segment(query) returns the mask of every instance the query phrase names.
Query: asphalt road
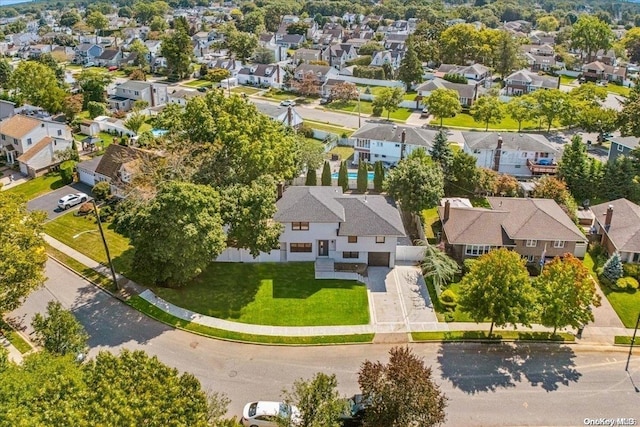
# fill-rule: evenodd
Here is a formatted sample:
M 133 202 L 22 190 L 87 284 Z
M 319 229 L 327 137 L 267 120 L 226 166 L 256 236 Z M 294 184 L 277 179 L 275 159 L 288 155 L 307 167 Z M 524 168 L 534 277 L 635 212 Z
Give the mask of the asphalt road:
M 629 375 L 624 371 L 627 355 L 625 351 L 591 351 L 578 346 L 521 344 L 512 345 L 460 344 L 418 344 L 411 347 L 432 367 L 435 379 L 449 398 L 447 426 L 557 426 L 582 426 L 585 418 L 634 417 L 640 421 L 640 393 L 634 389 L 634 383 L 640 387 L 640 353 L 631 359 Z M 48 280 L 45 287 L 32 294 L 22 307 L 9 315 L 25 324 L 28 333 L 30 320 L 34 313 L 44 311 L 47 301 L 57 297 L 65 307 L 71 308 L 90 334 L 91 357 L 101 350 L 117 351 L 122 348 L 142 349 L 180 370 L 194 373 L 208 390 L 225 392 L 232 399 L 229 415 L 238 415 L 246 401 L 257 399 L 271 400 L 280 398 L 281 390 L 300 377 L 307 378 L 319 371 L 337 374 L 341 392 L 347 395 L 357 392 L 357 372 L 363 360 L 386 360 L 390 345 L 365 345 L 291 348 L 240 344 L 209 339 L 173 329 L 147 318 L 87 283 L 51 260 L 47 265 Z
M 81 205 L 79 204 L 66 211 L 59 209 L 57 205 L 60 198 L 65 195 L 80 192 L 86 193 L 91 197 L 92 195 L 90 187 L 82 183 L 74 183 L 58 189 L 37 198 L 30 200 L 27 204 L 28 209 L 32 211 L 35 210 L 41 210 L 46 212 L 50 221 L 71 210 L 76 209 Z

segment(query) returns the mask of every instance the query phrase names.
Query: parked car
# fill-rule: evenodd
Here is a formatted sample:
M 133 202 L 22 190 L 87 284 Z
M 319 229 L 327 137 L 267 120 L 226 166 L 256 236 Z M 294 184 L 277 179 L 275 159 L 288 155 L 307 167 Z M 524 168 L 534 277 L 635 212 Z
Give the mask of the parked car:
M 428 108 L 426 107 L 422 110 L 420 118 L 428 118 L 430 114 Z
M 243 426 L 248 427 L 278 427 L 277 421 L 279 417 L 290 419 L 293 424 L 300 422 L 300 413 L 297 407 L 280 402 L 260 401 L 247 403 L 244 408 L 242 416 L 240 421 Z
M 280 102 L 280 106 L 288 107 L 290 106 L 294 106 L 296 105 L 295 101 L 291 100 L 284 100 Z
M 83 203 L 89 200 L 88 194 L 83 193 L 78 193 L 74 194 L 69 194 L 62 197 L 58 202 L 58 207 L 63 210 L 66 210 L 78 204 Z
M 109 66 L 108 68 L 108 72 L 109 70 L 110 72 L 118 70 L 118 66 Z
M 319 102 L 321 106 L 322 105 L 325 105 L 330 103 L 332 99 L 324 97 L 322 98 L 321 98 Z
M 360 427 L 362 426 L 368 402 L 364 399 L 362 394 L 356 394 L 347 400 L 348 412 L 340 416 L 339 420 L 341 423 L 342 427 Z
M 95 65 L 95 63 L 90 61 L 88 63 L 87 61 L 84 65 L 85 68 L 94 67 Z

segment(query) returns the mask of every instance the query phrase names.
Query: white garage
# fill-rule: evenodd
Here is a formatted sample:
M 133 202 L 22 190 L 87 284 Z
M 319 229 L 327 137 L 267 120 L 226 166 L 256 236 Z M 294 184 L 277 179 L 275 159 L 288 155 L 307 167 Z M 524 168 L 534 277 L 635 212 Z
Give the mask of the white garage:
M 92 187 L 95 185 L 95 171 L 102 157 L 103 156 L 98 156 L 89 160 L 78 163 L 76 167 L 78 172 L 79 181 Z

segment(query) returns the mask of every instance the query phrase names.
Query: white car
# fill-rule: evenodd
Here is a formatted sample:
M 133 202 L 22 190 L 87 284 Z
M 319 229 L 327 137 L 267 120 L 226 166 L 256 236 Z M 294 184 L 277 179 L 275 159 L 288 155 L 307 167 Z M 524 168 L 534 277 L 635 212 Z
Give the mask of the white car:
M 63 210 L 69 209 L 69 208 L 78 204 L 83 203 L 89 200 L 88 194 L 82 193 L 77 193 L 75 194 L 69 194 L 62 197 L 58 202 L 58 207 Z
M 291 100 L 284 100 L 280 102 L 280 106 L 288 107 L 291 106 L 296 106 L 295 101 Z
M 300 421 L 300 414 L 297 407 L 280 402 L 258 401 L 245 404 L 242 416 L 240 421 L 243 426 L 248 427 L 278 427 L 277 419 L 280 417 L 291 420 L 293 426 Z

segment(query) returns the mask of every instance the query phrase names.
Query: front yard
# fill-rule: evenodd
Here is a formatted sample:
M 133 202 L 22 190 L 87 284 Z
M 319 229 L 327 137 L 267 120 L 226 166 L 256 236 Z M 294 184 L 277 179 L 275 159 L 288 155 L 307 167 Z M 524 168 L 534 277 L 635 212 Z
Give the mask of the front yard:
M 64 186 L 64 184 L 58 172 L 52 172 L 28 181 L 6 190 L 10 194 L 19 195 L 23 197 L 27 200 L 31 200 L 51 191 L 55 190 Z
M 357 114 L 359 108 L 361 113 L 371 115 L 373 112 L 372 103 L 368 101 L 360 101 L 360 107 L 358 107 L 358 101 L 350 101 L 348 102 L 333 102 L 325 106 L 327 109 L 345 112 L 352 114 Z M 395 112 L 390 113 L 389 117 L 391 120 L 402 121 L 406 121 L 412 113 L 412 110 L 405 108 L 398 108 Z M 387 110 L 385 109 L 380 117 L 383 118 L 387 118 Z
M 185 83 L 181 83 L 181 85 L 194 88 L 199 88 L 203 87 L 208 88 L 212 87 L 213 83 L 211 81 L 203 79 L 196 79 L 198 80 L 193 80 Z
M 614 84 L 611 83 L 606 86 L 608 92 L 626 97 L 628 97 L 630 93 L 631 89 L 628 87 L 621 86 Z
M 233 93 L 240 94 L 253 95 L 264 91 L 264 89 L 257 88 L 246 86 L 236 86 L 238 87 L 234 87 L 229 90 Z
M 443 121 L 443 126 L 448 127 L 457 127 L 475 129 L 484 131 L 486 125 L 475 121 L 469 113 L 462 112 L 451 118 L 445 118 Z M 518 131 L 518 123 L 514 120 L 507 116 L 498 124 L 489 124 L 489 130 L 509 130 Z M 523 121 L 521 131 L 544 129 L 544 131 L 548 127 L 543 122 L 541 127 L 538 122 L 530 121 Z M 430 123 L 433 126 L 440 126 L 440 119 L 434 117 Z

